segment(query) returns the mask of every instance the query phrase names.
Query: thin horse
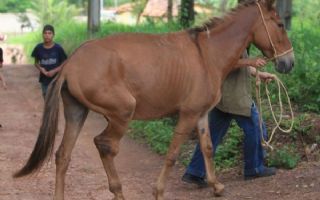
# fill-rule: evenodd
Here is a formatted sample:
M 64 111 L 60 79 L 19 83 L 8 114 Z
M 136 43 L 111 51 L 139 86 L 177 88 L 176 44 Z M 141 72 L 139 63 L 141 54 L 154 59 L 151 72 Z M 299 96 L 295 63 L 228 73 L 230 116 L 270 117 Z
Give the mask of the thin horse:
M 87 42 L 77 49 L 64 65 L 59 77 L 52 83 L 46 98 L 43 119 L 38 138 L 31 156 L 23 168 L 15 174 L 15 178 L 37 172 L 52 153 L 58 122 L 59 102 L 61 95 L 64 105 L 64 112 L 66 123 L 64 135 L 60 146 L 56 154 L 56 183 L 54 200 L 64 200 L 65 175 L 69 164 L 71 153 L 89 110 L 101 113 L 109 123 L 106 129 L 93 139 L 98 150 L 108 177 L 110 191 L 114 194 L 116 200 L 124 199 L 120 181 L 114 163 L 114 158 L 119 150 L 119 142 L 127 130 L 129 122 L 133 119 L 144 120 L 155 119 L 175 113 L 179 114 L 178 122 L 174 131 L 174 135 L 170 146 L 154 192 L 155 198 L 159 200 L 164 199 L 165 184 L 169 173 L 177 158 L 181 144 L 185 141 L 192 129 L 197 129 L 205 162 L 208 183 L 219 196 L 225 188 L 216 178 L 211 160 L 212 154 L 212 147 L 208 125 L 208 112 L 219 102 L 221 85 L 228 73 L 237 68 L 235 66 L 242 53 L 249 44 L 253 43 L 269 58 L 274 60 L 278 71 L 285 73 L 289 72 L 293 66 L 294 58 L 291 44 L 280 20 L 273 6 L 273 1 L 262 0 L 256 1 L 251 0 L 243 3 L 222 19 L 214 19 L 201 27 L 179 32 L 158 35 L 150 34 L 119 34 Z

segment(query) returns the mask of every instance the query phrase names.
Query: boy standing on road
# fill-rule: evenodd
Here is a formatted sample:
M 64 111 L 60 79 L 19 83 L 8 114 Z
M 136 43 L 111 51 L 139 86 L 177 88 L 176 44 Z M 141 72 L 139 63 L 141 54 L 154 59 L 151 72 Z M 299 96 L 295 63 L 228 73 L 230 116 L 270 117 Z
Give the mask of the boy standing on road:
M 33 50 L 32 55 L 35 59 L 35 66 L 40 72 L 39 82 L 41 83 L 42 93 L 44 99 L 48 88 L 48 86 L 55 76 L 61 69 L 61 65 L 67 58 L 66 54 L 63 48 L 58 44 L 53 41 L 54 36 L 55 34 L 53 25 L 45 25 L 42 33 L 43 39 L 43 43 L 39 43 Z

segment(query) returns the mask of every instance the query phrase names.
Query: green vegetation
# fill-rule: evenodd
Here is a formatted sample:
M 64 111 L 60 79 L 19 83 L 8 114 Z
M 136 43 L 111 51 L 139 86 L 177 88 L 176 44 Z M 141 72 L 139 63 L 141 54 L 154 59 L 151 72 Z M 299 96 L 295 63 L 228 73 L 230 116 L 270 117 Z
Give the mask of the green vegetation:
M 79 23 L 68 21 L 56 25 L 55 28 L 56 35 L 54 40 L 58 43 L 62 44 L 66 51 L 69 55 L 81 44 L 87 40 L 87 25 L 84 23 Z M 127 32 L 133 32 L 156 33 L 161 33 L 168 32 L 174 30 L 178 30 L 178 26 L 173 24 L 170 26 L 166 26 L 168 25 L 163 23 L 153 24 L 143 24 L 136 26 L 122 25 L 109 22 L 102 24 L 101 31 L 97 34 L 97 38 L 99 38 L 112 34 Z M 28 34 L 13 38 L 10 38 L 10 43 L 23 44 L 27 55 L 30 55 L 33 48 L 36 44 L 42 41 L 42 35 L 41 30 L 36 31 L 38 32 L 28 33 Z
M 104 6 L 107 7 L 114 7 L 115 5 L 115 1 L 113 0 L 104 0 Z M 117 0 L 118 5 L 123 5 L 121 4 L 136 2 L 141 2 L 138 0 Z
M 299 154 L 298 154 L 296 149 L 295 146 L 291 145 L 291 146 L 286 145 L 283 147 L 279 148 L 272 152 L 271 152 L 269 157 L 268 158 L 268 162 L 270 166 L 274 166 L 278 168 L 292 169 L 296 167 L 300 158 Z
M 156 152 L 162 155 L 166 153 L 171 141 L 173 128 L 174 124 L 172 120 L 168 118 L 166 118 L 166 119 L 148 122 L 148 123 L 140 121 L 136 121 L 132 123 L 131 123 L 130 127 L 132 136 L 134 138 L 143 138 L 152 149 Z
M 3 12 L 25 12 L 27 8 L 30 8 L 31 2 L 30 0 L 1 0 L 0 3 L 0 13 Z
M 41 25 L 48 24 L 57 25 L 61 23 L 62 22 L 67 22 L 72 20 L 74 16 L 78 14 L 80 10 L 75 7 L 77 6 L 73 5 L 70 5 L 67 0 L 45 0 L 47 1 L 39 0 L 33 0 L 30 8 L 34 15 L 37 16 L 38 20 Z
M 295 51 L 296 62 L 294 72 L 288 76 L 282 76 L 283 81 L 285 81 L 290 92 L 290 96 L 294 102 L 300 105 L 303 111 L 312 111 L 320 113 L 320 87 L 319 89 L 320 81 L 319 64 L 320 56 L 319 52 L 320 48 L 320 29 L 318 29 L 319 25 L 314 24 L 314 21 L 307 19 L 303 21 L 300 19 L 295 19 L 293 22 L 295 28 L 290 34 Z

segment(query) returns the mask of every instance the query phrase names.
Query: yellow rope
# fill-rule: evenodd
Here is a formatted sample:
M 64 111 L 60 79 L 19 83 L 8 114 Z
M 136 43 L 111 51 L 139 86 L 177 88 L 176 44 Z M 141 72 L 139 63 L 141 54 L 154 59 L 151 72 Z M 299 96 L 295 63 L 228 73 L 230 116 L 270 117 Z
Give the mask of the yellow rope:
M 277 129 L 281 130 L 282 132 L 287 133 L 291 132 L 292 129 L 294 124 L 294 116 L 290 99 L 286 88 L 281 80 L 276 76 L 275 75 L 275 80 L 277 84 L 278 88 L 278 92 L 279 100 L 280 111 L 279 118 L 277 119 L 274 112 L 271 101 L 270 94 L 267 84 L 265 85 L 266 93 L 268 99 L 269 105 L 273 118 L 274 121 L 276 125 L 273 129 L 271 134 L 268 140 L 266 141 L 263 135 L 262 118 L 261 96 L 260 89 L 261 81 L 259 76 L 259 72 L 260 71 L 256 70 L 256 100 L 258 105 L 257 105 L 259 113 L 259 125 L 261 137 L 262 142 L 263 146 L 269 147 L 272 151 L 274 149 L 273 148 L 271 144 L 270 144 L 272 140 Z M 285 129 L 280 126 L 283 118 L 283 105 L 281 95 L 281 88 L 284 90 L 288 103 L 290 111 L 291 117 L 291 124 L 289 128 Z

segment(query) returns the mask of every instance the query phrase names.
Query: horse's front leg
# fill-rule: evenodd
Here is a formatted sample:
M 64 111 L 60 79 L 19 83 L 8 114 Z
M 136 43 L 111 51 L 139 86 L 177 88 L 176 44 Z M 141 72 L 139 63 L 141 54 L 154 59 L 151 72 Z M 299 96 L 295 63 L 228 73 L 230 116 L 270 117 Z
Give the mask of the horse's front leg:
M 176 160 L 179 154 L 180 147 L 188 137 L 190 132 L 196 127 L 199 118 L 199 114 L 195 114 L 185 113 L 181 112 L 179 118 L 178 123 L 175 129 L 173 137 L 166 157 L 165 164 L 162 169 L 159 177 L 158 178 L 157 184 L 153 194 L 154 194 L 156 200 L 163 200 L 164 198 L 164 191 L 166 182 L 170 172 L 175 163 Z
M 198 123 L 197 130 L 199 137 L 200 142 L 200 146 L 203 156 L 205 164 L 207 180 L 208 184 L 212 187 L 213 187 L 215 195 L 220 196 L 221 196 L 224 190 L 224 185 L 219 182 L 216 177 L 215 172 L 214 166 L 212 161 L 213 153 L 213 147 L 211 139 L 210 134 L 208 123 L 208 114 L 207 114 L 201 118 L 200 119 Z

